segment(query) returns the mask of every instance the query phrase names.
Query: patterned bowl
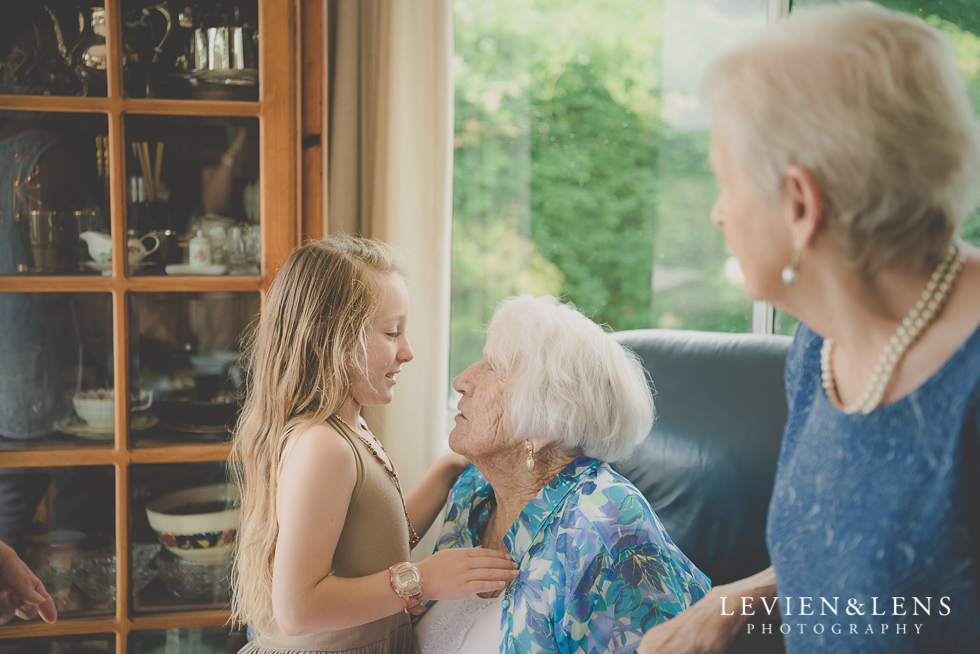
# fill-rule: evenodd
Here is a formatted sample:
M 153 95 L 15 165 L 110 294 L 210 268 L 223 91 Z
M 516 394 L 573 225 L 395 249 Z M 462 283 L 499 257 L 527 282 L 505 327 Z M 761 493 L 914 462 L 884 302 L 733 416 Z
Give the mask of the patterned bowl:
M 165 495 L 150 501 L 146 507 L 146 514 L 150 525 L 165 548 L 176 556 L 195 561 L 217 562 L 229 558 L 232 553 L 231 544 L 234 540 L 240 520 L 239 495 L 237 488 L 231 483 L 190 488 Z

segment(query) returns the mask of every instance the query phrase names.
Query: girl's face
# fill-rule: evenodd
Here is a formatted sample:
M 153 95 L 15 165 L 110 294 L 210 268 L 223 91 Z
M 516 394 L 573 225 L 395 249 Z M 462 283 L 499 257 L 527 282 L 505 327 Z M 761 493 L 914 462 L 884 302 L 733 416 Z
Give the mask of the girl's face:
M 366 375 L 355 378 L 352 391 L 353 399 L 361 406 L 388 404 L 393 400 L 396 375 L 403 364 L 412 360 L 414 355 L 406 335 L 408 312 L 408 292 L 404 278 L 396 273 L 383 273 L 378 276 L 380 301 L 377 313 L 367 332 L 367 356 Z

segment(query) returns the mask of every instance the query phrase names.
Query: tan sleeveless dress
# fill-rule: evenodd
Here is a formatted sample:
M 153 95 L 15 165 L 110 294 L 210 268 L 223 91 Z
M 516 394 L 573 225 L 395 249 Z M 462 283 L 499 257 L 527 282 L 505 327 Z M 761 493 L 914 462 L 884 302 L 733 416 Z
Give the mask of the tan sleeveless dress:
M 336 418 L 332 417 L 327 420 L 349 443 L 355 455 L 357 477 L 344 525 L 334 556 L 332 574 L 344 578 L 364 577 L 382 571 L 397 563 L 409 560 L 409 532 L 401 499 L 395 486 L 385 470 L 361 439 Z M 240 650 L 240 654 L 304 654 L 308 653 L 351 654 L 410 654 L 412 650 L 412 634 L 409 616 L 403 610 L 394 615 L 363 625 L 340 630 L 293 637 L 277 633 L 258 637 Z

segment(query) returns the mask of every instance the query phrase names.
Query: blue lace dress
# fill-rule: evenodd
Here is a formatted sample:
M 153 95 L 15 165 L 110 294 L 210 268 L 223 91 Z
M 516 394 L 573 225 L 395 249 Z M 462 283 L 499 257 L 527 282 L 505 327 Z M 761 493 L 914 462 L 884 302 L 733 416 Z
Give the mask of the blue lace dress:
M 863 652 L 980 652 L 980 355 L 979 329 L 931 379 L 905 398 L 864 415 L 846 415 L 831 405 L 821 387 L 820 354 L 823 339 L 801 324 L 785 368 L 789 413 L 769 514 L 767 539 L 780 597 L 788 652 L 852 653 Z M 809 611 L 800 604 L 808 597 Z

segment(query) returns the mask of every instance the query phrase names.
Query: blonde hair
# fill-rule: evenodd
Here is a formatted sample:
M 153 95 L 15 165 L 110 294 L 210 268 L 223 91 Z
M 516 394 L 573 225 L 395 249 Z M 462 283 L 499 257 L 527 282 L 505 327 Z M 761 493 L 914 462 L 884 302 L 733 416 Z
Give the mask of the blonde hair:
M 269 289 L 265 308 L 250 334 L 245 353 L 250 372 L 246 400 L 235 431 L 231 453 L 234 475 L 242 496 L 242 522 L 237 535 L 237 551 L 232 572 L 232 620 L 252 624 L 257 634 L 273 629 L 272 574 L 278 531 L 276 500 L 282 456 L 291 434 L 321 422 L 338 410 L 348 398 L 352 384 L 366 364 L 366 333 L 377 309 L 379 298 L 378 273 L 406 273 L 395 250 L 382 242 L 341 235 L 305 245 L 292 252 Z
M 980 135 L 964 82 L 952 61 L 953 50 L 941 33 L 920 19 L 868 3 L 807 11 L 773 27 L 719 59 L 706 73 L 701 90 L 707 102 L 724 107 L 734 158 L 770 204 L 777 204 L 786 167 L 794 163 L 811 172 L 821 190 L 828 221 L 843 245 L 844 260 L 870 274 L 896 264 L 925 270 L 940 260 L 971 209 L 968 191 L 975 182 L 980 153 Z
M 604 461 L 616 461 L 626 458 L 647 435 L 654 422 L 654 405 L 646 373 L 638 356 L 569 304 L 563 304 L 554 297 L 522 295 L 501 301 L 491 319 L 484 354 L 487 361 L 511 386 L 510 400 L 504 409 L 504 421 L 516 441 L 539 435 L 566 449 Z

